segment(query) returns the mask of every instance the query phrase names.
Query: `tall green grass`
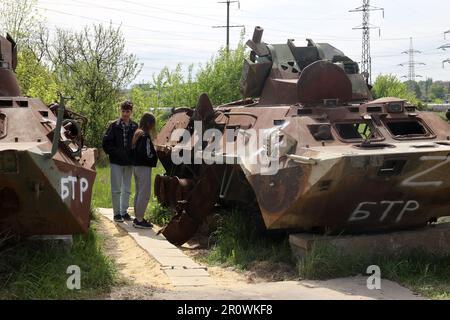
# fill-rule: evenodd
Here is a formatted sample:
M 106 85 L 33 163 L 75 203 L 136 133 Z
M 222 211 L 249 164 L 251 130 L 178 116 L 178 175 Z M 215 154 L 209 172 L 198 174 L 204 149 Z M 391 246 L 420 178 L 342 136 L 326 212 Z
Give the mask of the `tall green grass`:
M 306 279 L 328 279 L 342 277 L 353 276 L 361 274 L 365 275 L 368 266 L 375 265 L 380 266 L 382 278 L 398 282 L 427 297 L 435 299 L 450 299 L 450 255 L 441 256 L 421 251 L 417 251 L 393 255 L 382 255 L 358 254 L 345 255 L 332 246 L 321 244 L 316 244 L 305 258 L 297 261 L 298 272 L 300 277 Z
M 104 255 L 101 248 L 101 242 L 93 226 L 87 235 L 75 236 L 73 245 L 70 249 L 56 242 L 27 241 L 13 244 L 9 243 L 0 248 L 0 299 L 78 299 L 95 298 L 104 293 L 108 292 L 117 281 L 116 270 L 109 258 Z M 81 270 L 81 290 L 68 290 L 66 283 L 70 275 L 66 273 L 68 267 L 73 265 L 79 266 Z
M 218 229 L 211 235 L 211 240 L 214 244 L 206 259 L 208 263 L 232 265 L 242 269 L 247 268 L 250 264 L 256 261 L 261 261 L 282 262 L 294 265 L 294 260 L 289 247 L 288 239 L 286 236 L 278 237 L 271 237 L 261 234 L 261 232 L 255 228 L 251 216 L 239 210 L 232 210 L 230 213 L 222 215 L 218 224 Z

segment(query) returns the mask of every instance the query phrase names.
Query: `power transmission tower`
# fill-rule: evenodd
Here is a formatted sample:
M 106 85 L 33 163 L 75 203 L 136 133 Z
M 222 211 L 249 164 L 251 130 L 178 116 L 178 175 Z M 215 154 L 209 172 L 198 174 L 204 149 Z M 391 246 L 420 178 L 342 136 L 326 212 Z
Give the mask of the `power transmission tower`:
M 439 47 L 438 49 L 447 50 L 445 49 L 450 49 L 450 43 L 446 43 L 448 44 L 445 44 Z
M 445 49 L 450 49 L 450 43 L 446 43 L 448 44 L 445 44 L 439 47 L 438 49 L 447 50 Z M 442 62 L 443 68 L 445 68 L 445 63 L 450 63 L 450 58 L 448 59 L 447 59 L 443 61 Z M 450 30 L 445 32 L 444 33 L 444 39 L 446 39 L 446 35 L 449 34 L 450 34 Z
M 447 59 L 442 62 L 443 66 L 444 69 L 445 67 L 445 63 L 449 63 L 450 65 L 450 58 L 448 59 Z
M 230 25 L 230 5 L 233 3 L 238 3 L 238 7 L 240 10 L 240 1 L 234 1 L 229 0 L 225 1 L 222 1 L 217 3 L 222 3 L 227 5 L 227 25 L 225 26 L 213 26 L 213 28 L 226 28 L 226 48 L 227 52 L 229 50 L 230 42 L 230 28 L 242 28 L 246 26 L 242 25 Z
M 410 49 L 401 53 L 410 55 L 409 56 L 409 61 L 404 63 L 398 64 L 401 66 L 408 66 L 408 76 L 404 76 L 402 77 L 407 78 L 410 82 L 415 81 L 415 79 L 423 76 L 415 74 L 415 66 L 418 65 L 425 65 L 425 63 L 415 61 L 415 54 L 417 53 L 421 53 L 421 51 L 415 50 L 413 44 L 413 39 L 411 36 L 410 41 Z
M 378 27 L 370 24 L 370 11 L 382 11 L 384 19 L 384 8 L 375 7 L 370 5 L 370 0 L 363 0 L 363 4 L 362 6 L 349 11 L 350 12 L 363 12 L 363 21 L 361 25 L 352 29 L 357 30 L 362 30 L 362 50 L 361 71 L 366 79 L 367 83 L 371 83 L 371 64 L 370 41 L 370 29 L 378 29 L 380 35 L 382 30 Z

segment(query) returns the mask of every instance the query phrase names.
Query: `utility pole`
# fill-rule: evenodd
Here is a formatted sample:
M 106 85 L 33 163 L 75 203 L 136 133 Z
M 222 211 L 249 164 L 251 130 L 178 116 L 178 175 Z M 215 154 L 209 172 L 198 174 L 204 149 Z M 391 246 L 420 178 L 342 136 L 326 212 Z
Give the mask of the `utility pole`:
M 408 66 L 408 76 L 402 76 L 405 78 L 409 78 L 407 79 L 411 82 L 416 80 L 415 79 L 423 76 L 417 75 L 416 76 L 415 70 L 415 66 L 418 65 L 425 65 L 425 63 L 415 61 L 415 54 L 417 53 L 421 53 L 421 51 L 415 50 L 413 44 L 413 39 L 411 36 L 410 41 L 410 49 L 406 51 L 402 52 L 402 54 L 408 54 L 409 56 L 409 61 L 404 63 L 399 64 L 399 66 Z
M 375 7 L 370 5 L 370 0 L 363 0 L 363 4 L 362 6 L 349 11 L 350 12 L 363 12 L 363 21 L 361 25 L 352 29 L 354 30 L 362 30 L 362 50 L 361 71 L 365 78 L 367 83 L 371 83 L 371 72 L 372 74 L 371 65 L 370 40 L 370 29 L 379 29 L 379 35 L 381 35 L 381 28 L 377 27 L 370 24 L 370 11 L 382 11 L 384 19 L 384 8 Z
M 238 7 L 240 10 L 240 1 L 236 1 L 229 0 L 225 1 L 217 2 L 228 5 L 227 6 L 227 22 L 226 26 L 213 26 L 213 28 L 226 28 L 226 48 L 227 52 L 229 50 L 230 42 L 230 28 L 242 28 L 246 26 L 242 25 L 230 25 L 230 5 L 233 3 L 238 3 Z

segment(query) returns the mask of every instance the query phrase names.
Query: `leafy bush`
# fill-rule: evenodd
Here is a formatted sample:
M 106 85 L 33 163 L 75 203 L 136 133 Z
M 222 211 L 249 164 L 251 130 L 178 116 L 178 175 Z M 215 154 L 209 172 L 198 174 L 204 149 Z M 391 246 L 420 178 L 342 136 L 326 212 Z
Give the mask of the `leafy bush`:
M 378 76 L 373 86 L 372 92 L 375 98 L 390 97 L 395 97 L 404 99 L 415 105 L 419 104 L 418 100 L 414 93 L 410 91 L 407 85 L 399 80 L 395 75 L 390 74 L 388 75 L 382 75 Z
M 34 52 L 28 49 L 23 49 L 18 55 L 18 64 L 16 72 L 21 88 L 22 94 L 31 97 L 39 97 L 44 103 L 49 104 L 53 102 L 57 99 L 58 91 L 58 85 L 54 74 L 40 61 L 39 61 Z
M 237 100 L 241 98 L 240 87 L 240 81 L 245 52 L 245 47 L 241 41 L 235 50 L 229 51 L 222 49 L 204 65 L 199 65 L 197 74 L 193 75 L 194 65 L 188 66 L 186 72 L 183 70 L 183 66 L 179 64 L 172 70 L 166 67 L 149 82 L 145 84 L 134 86 L 129 95 L 137 107 L 137 116 L 153 107 L 156 115 L 163 116 L 165 113 L 157 108 L 188 107 L 195 107 L 198 101 L 198 97 L 203 93 L 207 93 L 210 97 L 212 101 L 216 105 Z

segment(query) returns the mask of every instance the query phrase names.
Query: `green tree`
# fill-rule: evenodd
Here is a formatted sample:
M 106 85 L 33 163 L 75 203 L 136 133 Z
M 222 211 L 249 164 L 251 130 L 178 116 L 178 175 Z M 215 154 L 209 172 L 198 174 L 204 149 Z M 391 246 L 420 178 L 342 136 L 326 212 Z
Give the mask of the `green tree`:
M 372 90 L 375 98 L 390 97 L 395 97 L 407 100 L 411 103 L 417 105 L 419 104 L 419 102 L 414 94 L 409 90 L 407 85 L 399 80 L 395 75 L 382 75 L 378 76 L 375 82 Z
M 157 129 L 159 130 L 165 123 L 165 114 L 162 110 L 158 108 L 157 103 L 156 104 L 157 98 L 155 92 L 148 87 L 148 85 L 135 85 L 131 90 L 128 95 L 129 99 L 133 101 L 134 107 L 134 118 L 138 121 L 144 112 L 152 112 L 157 119 Z
M 430 98 L 433 100 L 443 100 L 445 97 L 446 92 L 447 94 L 447 89 L 440 83 L 436 82 L 432 84 L 430 88 Z
M 422 91 L 420 86 L 418 82 L 414 81 L 406 81 L 405 83 L 411 92 L 415 93 L 414 94 L 417 98 L 421 98 L 422 96 Z
M 16 72 L 21 88 L 22 94 L 27 96 L 40 98 L 44 103 L 49 104 L 57 98 L 58 90 L 58 85 L 54 75 L 36 56 L 30 49 L 24 49 L 19 52 L 18 57 L 18 64 Z
M 42 44 L 48 41 L 48 31 L 45 25 L 45 19 L 39 12 L 37 5 L 37 0 L 2 0 L 0 3 L 0 33 L 4 34 L 8 32 L 17 43 L 19 48 L 31 49 L 35 54 L 39 60 L 43 57 Z
M 152 98 L 151 105 L 155 107 L 192 107 L 196 104 L 198 96 L 198 88 L 193 79 L 193 65 L 188 66 L 187 73 L 185 75 L 181 64 L 178 64 L 172 71 L 168 67 L 163 68 L 159 74 L 153 76 L 152 80 L 148 85 Z
M 197 67 L 198 70 L 195 76 L 193 72 L 195 66 L 190 64 L 185 71 L 180 63 L 174 69 L 164 68 L 157 74 L 153 75 L 152 80 L 147 83 L 136 86 L 131 90 L 130 97 L 139 105 L 145 104 L 145 108 L 172 107 L 195 107 L 197 103 L 199 95 L 203 93 L 207 93 L 215 105 L 234 101 L 242 98 L 240 91 L 240 82 L 242 71 L 242 66 L 245 54 L 245 48 L 242 41 L 235 50 L 229 51 L 222 49 L 205 64 Z
M 197 77 L 198 89 L 199 91 L 208 93 L 211 99 L 214 104 L 220 104 L 237 100 L 242 98 L 240 90 L 240 81 L 242 73 L 242 68 L 246 53 L 243 41 L 240 41 L 236 50 L 229 52 L 225 49 L 221 49 L 218 54 L 214 57 L 204 66 L 200 68 Z
M 422 99 L 427 102 L 428 102 L 429 98 L 429 92 L 430 88 L 433 83 L 433 82 L 432 78 L 428 78 L 424 81 L 419 81 L 419 86 L 422 93 Z
M 36 0 L 4 0 L 0 2 L 0 34 L 9 33 L 16 42 L 19 50 L 18 55 L 18 65 L 16 71 L 21 88 L 22 94 L 32 97 L 38 97 L 45 103 L 53 102 L 57 96 L 58 86 L 52 73 L 46 65 L 42 61 L 43 53 L 41 44 L 46 42 L 48 35 L 48 31 L 45 26 L 45 21 L 38 11 Z
M 61 93 L 74 99 L 69 103 L 73 110 L 87 116 L 90 122 L 86 135 L 86 142 L 93 146 L 100 146 L 103 134 L 108 122 L 117 116 L 119 100 L 121 96 L 121 90 L 126 87 L 136 78 L 142 67 L 135 55 L 127 54 L 125 50 L 125 41 L 121 29 L 111 26 L 95 25 L 91 27 L 87 26 L 80 32 L 57 29 L 54 39 L 46 49 L 46 57 L 52 64 Z
M 166 67 L 161 70 L 158 74 L 154 74 L 151 80 L 147 83 L 137 85 L 133 87 L 128 96 L 134 103 L 136 107 L 135 115 L 137 119 L 142 113 L 150 110 L 154 113 L 158 120 L 158 126 L 162 127 L 169 113 L 161 108 L 196 107 L 200 94 L 207 93 L 210 97 L 213 103 L 217 105 L 224 103 L 231 102 L 242 98 L 240 91 L 240 82 L 245 52 L 245 47 L 242 41 L 235 50 L 228 51 L 223 48 L 204 65 L 198 65 L 196 75 L 194 75 L 194 65 L 189 65 L 185 70 L 180 63 L 173 70 Z

